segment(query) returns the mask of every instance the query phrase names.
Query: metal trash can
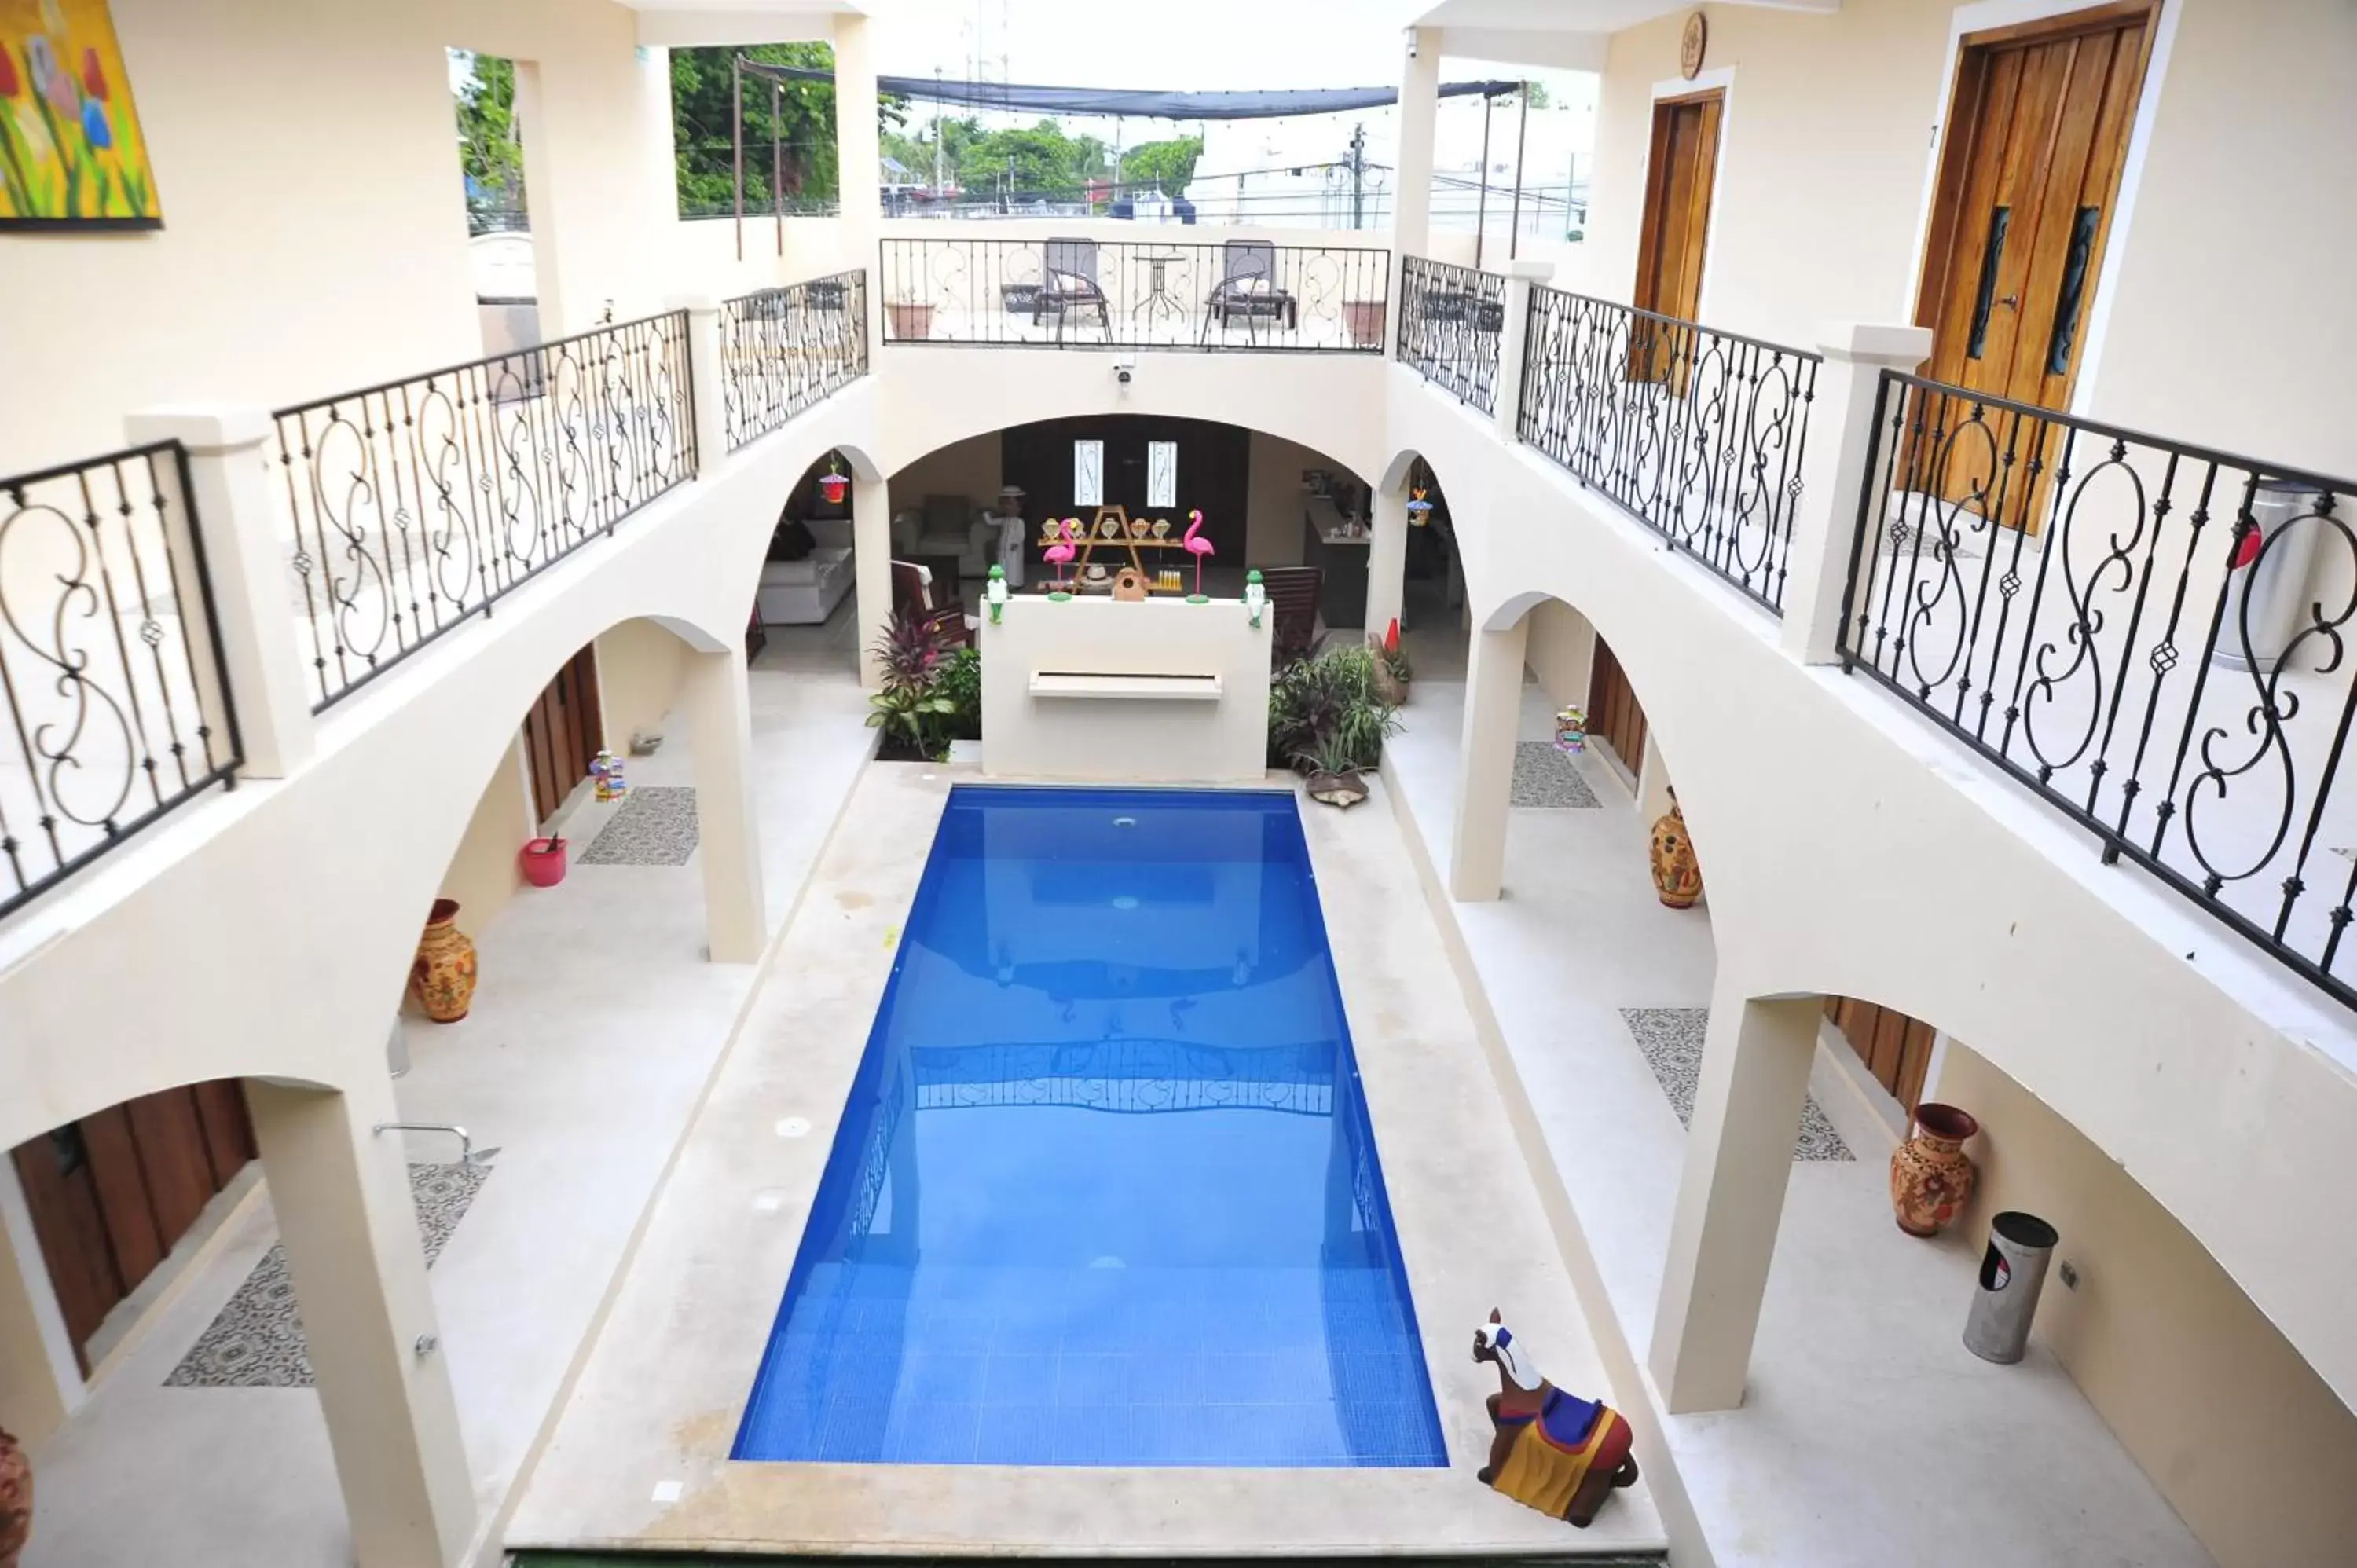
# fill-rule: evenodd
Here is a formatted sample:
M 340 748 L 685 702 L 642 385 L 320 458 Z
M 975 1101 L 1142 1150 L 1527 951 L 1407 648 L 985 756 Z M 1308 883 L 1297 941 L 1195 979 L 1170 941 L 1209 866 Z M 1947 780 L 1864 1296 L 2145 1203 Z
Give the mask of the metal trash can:
M 2012 1365 L 2022 1359 L 2050 1254 L 2059 1238 L 2052 1225 L 2027 1212 L 2005 1211 L 1994 1217 L 1976 1290 L 1963 1337 L 1965 1347 L 1985 1360 Z
M 2308 613 L 2310 568 L 2321 526 L 2298 528 L 2279 542 L 2276 541 L 2296 520 L 2314 515 L 2321 494 L 2314 485 L 2263 478 L 2255 486 L 2249 509 L 2259 532 L 2236 544 L 2230 577 L 2231 594 L 2212 661 L 2225 668 L 2270 671 L 2278 664 L 2303 626 L 2313 624 Z

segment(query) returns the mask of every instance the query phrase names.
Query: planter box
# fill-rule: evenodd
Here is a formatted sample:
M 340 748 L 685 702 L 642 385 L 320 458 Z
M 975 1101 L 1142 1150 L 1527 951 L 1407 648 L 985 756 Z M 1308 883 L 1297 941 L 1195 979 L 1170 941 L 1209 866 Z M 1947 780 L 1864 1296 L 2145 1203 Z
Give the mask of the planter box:
M 888 323 L 888 338 L 893 341 L 930 339 L 934 307 L 931 303 L 887 303 L 886 309 Z
M 1345 301 L 1343 308 L 1346 326 L 1352 346 L 1359 348 L 1381 347 L 1384 338 L 1386 306 L 1383 301 Z

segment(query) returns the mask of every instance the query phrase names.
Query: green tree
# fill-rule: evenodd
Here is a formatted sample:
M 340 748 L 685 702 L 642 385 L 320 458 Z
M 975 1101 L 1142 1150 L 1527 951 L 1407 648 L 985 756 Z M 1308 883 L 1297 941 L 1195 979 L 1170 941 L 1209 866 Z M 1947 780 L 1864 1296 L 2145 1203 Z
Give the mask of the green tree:
M 1166 197 L 1182 197 L 1204 148 L 1204 141 L 1200 134 L 1142 144 L 1125 152 L 1121 164 L 1122 179 L 1127 184 L 1152 182 Z
M 676 48 L 670 53 L 680 211 L 690 214 L 726 211 L 734 204 L 733 94 L 736 56 L 768 65 L 833 70 L 833 48 L 824 42 L 796 42 L 749 47 Z M 832 81 L 790 81 L 778 83 L 748 74 L 742 88 L 744 182 L 748 208 L 767 209 L 773 176 L 789 201 L 834 199 L 840 190 L 835 124 L 835 88 Z M 905 113 L 904 100 L 888 94 L 878 101 L 879 133 L 894 138 Z
M 462 55 L 468 73 L 455 93 L 462 168 L 471 181 L 469 205 L 479 209 L 522 210 L 525 205 L 522 157 L 514 117 L 515 79 L 513 60 L 479 54 Z

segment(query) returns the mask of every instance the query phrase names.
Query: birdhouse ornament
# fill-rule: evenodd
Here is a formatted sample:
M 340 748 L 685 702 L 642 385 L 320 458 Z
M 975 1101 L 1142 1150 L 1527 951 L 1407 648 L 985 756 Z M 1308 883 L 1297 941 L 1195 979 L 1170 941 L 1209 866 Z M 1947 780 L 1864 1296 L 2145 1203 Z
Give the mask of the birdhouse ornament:
M 627 791 L 623 759 L 601 747 L 590 767 L 590 774 L 595 782 L 595 799 L 600 802 L 609 802 L 622 799 Z
M 1413 487 L 1405 507 L 1408 521 L 1411 526 L 1425 526 L 1434 507 L 1424 487 Z

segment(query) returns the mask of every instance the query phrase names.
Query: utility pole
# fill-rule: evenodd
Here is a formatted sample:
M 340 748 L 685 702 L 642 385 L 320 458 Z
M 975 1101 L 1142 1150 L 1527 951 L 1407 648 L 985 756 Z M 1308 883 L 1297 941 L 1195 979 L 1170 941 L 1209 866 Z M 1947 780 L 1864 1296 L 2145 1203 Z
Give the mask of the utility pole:
M 935 145 L 933 187 L 934 196 L 938 200 L 944 188 L 944 153 L 942 140 L 942 70 L 937 65 L 934 72 L 936 79 L 936 90 L 933 136 Z
M 743 219 L 744 211 L 743 170 L 744 158 L 742 109 L 743 58 L 741 54 L 732 55 L 732 100 L 733 188 L 737 260 L 743 261 Z
M 1510 235 L 1510 262 L 1518 254 L 1519 225 L 1519 213 L 1523 185 L 1524 150 L 1526 143 L 1529 100 L 1529 84 L 1526 81 L 1520 87 L 1521 102 Z
M 1355 124 L 1350 145 L 1350 166 L 1352 184 L 1352 231 L 1364 228 L 1364 200 L 1365 140 L 1363 122 Z
M 1487 177 L 1490 169 L 1490 152 L 1491 120 L 1494 100 L 1485 93 L 1483 97 L 1484 113 L 1480 174 L 1480 184 L 1477 205 L 1477 221 L 1475 269 L 1480 270 L 1482 259 L 1486 227 Z

